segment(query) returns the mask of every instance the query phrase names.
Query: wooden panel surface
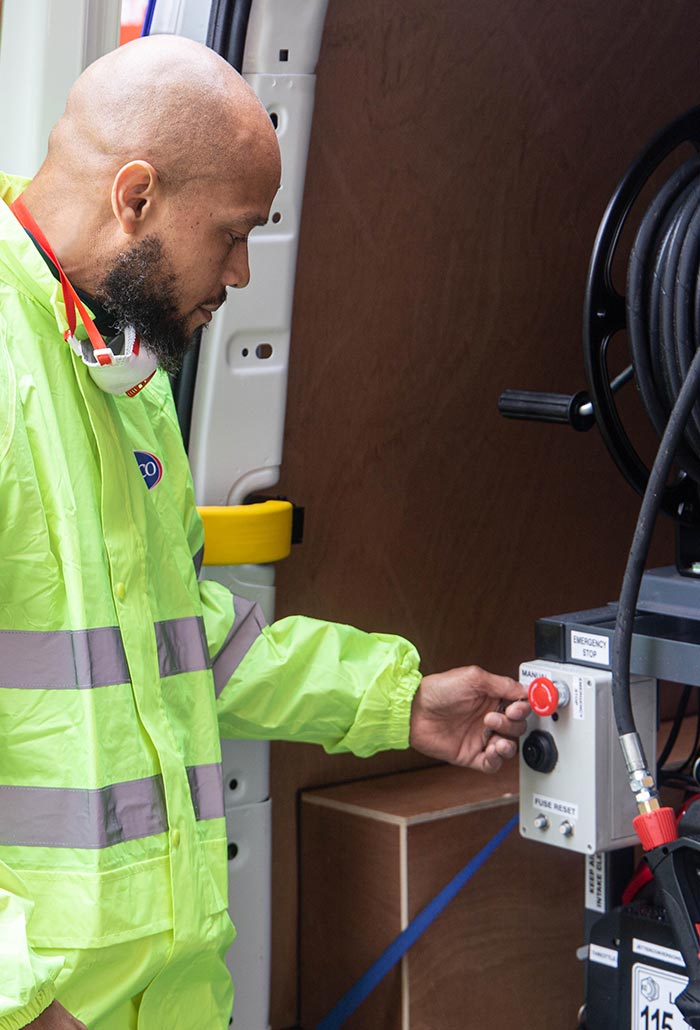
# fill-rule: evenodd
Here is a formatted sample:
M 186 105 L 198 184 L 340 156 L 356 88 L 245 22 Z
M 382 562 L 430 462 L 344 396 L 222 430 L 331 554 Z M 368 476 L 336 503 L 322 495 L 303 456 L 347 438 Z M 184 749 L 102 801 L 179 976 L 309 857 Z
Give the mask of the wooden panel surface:
M 487 806 L 499 805 L 517 795 L 518 783 L 517 763 L 508 763 L 498 774 L 486 777 L 471 770 L 442 764 L 416 773 L 407 772 L 371 778 L 321 789 L 301 796 L 305 802 L 349 809 L 368 816 L 409 824 L 419 821 L 441 818 L 450 813 L 464 812 Z
M 583 967 L 574 954 L 583 941 L 583 857 L 523 841 L 515 830 L 412 948 L 409 956 L 410 1030 L 481 1030 L 485 1027 L 531 1030 L 573 1027 L 584 996 Z M 516 810 L 513 805 L 411 826 L 408 832 L 408 898 L 411 918 L 501 829 Z
M 613 466 L 597 434 L 576 434 L 563 428 L 506 422 L 496 416 L 497 395 L 507 387 L 573 391 L 585 385 L 580 344 L 582 298 L 589 254 L 601 213 L 627 164 L 656 129 L 698 100 L 697 42 L 700 10 L 694 0 L 664 4 L 595 0 L 469 0 L 331 0 L 319 66 L 295 300 L 283 491 L 307 507 L 307 540 L 279 570 L 278 612 L 307 614 L 404 634 L 418 643 L 427 671 L 472 661 L 510 674 L 531 652 L 535 617 L 597 605 L 617 596 L 638 502 Z M 278 745 L 273 748 L 274 850 L 273 1027 L 294 1026 L 297 1010 L 295 932 L 296 792 L 301 788 L 406 768 L 423 760 L 407 753 L 368 760 L 328 756 L 309 746 Z M 667 525 L 653 554 L 656 564 L 673 560 Z
M 442 767 L 302 794 L 301 1025 L 310 1030 L 403 927 L 401 897 L 406 897 L 405 919 L 413 919 L 510 819 L 516 810 L 512 803 L 454 814 L 451 770 Z M 473 1030 L 488 1025 L 538 1030 L 546 1026 L 573 1026 L 583 997 L 582 967 L 574 955 L 583 934 L 583 857 L 523 841 L 514 831 L 433 923 L 405 957 L 403 1002 L 399 968 L 346 1021 L 347 1030 L 385 1030 L 402 1025 L 399 1016 L 405 1007 L 405 1026 L 413 1030 Z M 413 822 L 395 814 L 398 807 L 408 810 L 413 796 L 434 797 L 433 819 Z M 382 780 L 393 780 L 393 790 L 382 794 L 388 804 L 381 810 Z M 375 787 L 375 803 L 359 814 Z M 444 796 L 434 790 L 440 777 L 445 780 Z M 407 803 L 397 806 L 396 794 L 402 790 Z
M 301 870 L 302 897 L 300 979 L 302 1026 L 311 1030 L 352 984 L 390 943 L 401 929 L 401 875 L 399 827 L 314 805 L 303 804 Z M 397 1001 L 401 993 L 401 969 L 399 965 L 393 969 L 362 1006 L 362 1012 L 347 1023 L 347 1030 L 373 1027 L 382 1030 L 401 1030 L 401 1013 Z

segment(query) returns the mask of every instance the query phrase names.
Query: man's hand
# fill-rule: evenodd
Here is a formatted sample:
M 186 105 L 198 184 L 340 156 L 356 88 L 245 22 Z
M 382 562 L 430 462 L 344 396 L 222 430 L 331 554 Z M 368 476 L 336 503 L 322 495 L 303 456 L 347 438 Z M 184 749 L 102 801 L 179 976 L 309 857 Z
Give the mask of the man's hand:
M 525 688 L 510 678 L 491 674 L 474 665 L 424 677 L 414 698 L 411 712 L 410 745 L 424 754 L 454 764 L 489 773 L 497 772 L 505 761 L 517 754 L 517 740 L 525 731 L 529 704 L 523 697 Z
M 73 1016 L 62 1006 L 55 999 L 36 1019 L 26 1025 L 25 1030 L 89 1030 L 84 1024 Z

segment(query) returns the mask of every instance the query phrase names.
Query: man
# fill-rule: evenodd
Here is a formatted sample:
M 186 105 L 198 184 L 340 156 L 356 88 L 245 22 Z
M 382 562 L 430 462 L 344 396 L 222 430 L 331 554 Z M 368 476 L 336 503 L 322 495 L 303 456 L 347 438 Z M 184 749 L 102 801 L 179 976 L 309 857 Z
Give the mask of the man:
M 407 641 L 298 617 L 265 627 L 257 609 L 213 582 L 196 581 L 203 536 L 165 372 L 177 368 L 193 334 L 225 299 L 227 288 L 248 284 L 247 236 L 266 220 L 280 180 L 279 149 L 269 117 L 242 79 L 210 50 L 180 38 L 158 37 L 134 42 L 97 62 L 80 77 L 52 134 L 46 161 L 32 183 L 0 177 L 0 584 L 0 1030 L 29 1026 L 41 1030 L 221 1030 L 228 1025 L 233 993 L 223 958 L 234 934 L 227 915 L 227 870 L 219 740 L 223 736 L 309 741 L 362 755 L 410 743 L 428 755 L 489 772 L 514 755 L 527 708 L 517 683 L 473 667 L 421 678 L 416 651 Z M 139 452 L 155 455 L 163 469 L 147 481 L 139 469 Z

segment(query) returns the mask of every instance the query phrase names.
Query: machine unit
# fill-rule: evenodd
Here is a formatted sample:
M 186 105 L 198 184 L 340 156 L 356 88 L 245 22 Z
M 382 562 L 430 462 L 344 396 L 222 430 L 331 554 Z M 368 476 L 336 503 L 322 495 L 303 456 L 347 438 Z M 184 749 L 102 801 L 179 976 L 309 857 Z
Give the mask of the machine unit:
M 598 668 L 535 660 L 520 667 L 520 682 L 528 688 L 533 712 L 520 750 L 520 831 L 522 836 L 584 854 L 611 850 L 637 843 L 631 824 L 636 812 L 634 799 L 626 781 L 624 764 L 616 732 L 612 709 L 610 671 Z M 648 754 L 655 755 L 656 717 L 656 680 L 636 678 L 633 686 L 634 708 L 638 727 L 643 735 Z

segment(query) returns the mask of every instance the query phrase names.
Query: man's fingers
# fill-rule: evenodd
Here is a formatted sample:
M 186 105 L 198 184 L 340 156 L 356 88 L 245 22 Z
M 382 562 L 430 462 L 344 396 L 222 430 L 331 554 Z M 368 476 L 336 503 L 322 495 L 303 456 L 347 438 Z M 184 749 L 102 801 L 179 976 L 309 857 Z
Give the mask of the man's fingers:
M 477 756 L 472 764 L 472 768 L 483 773 L 496 773 L 501 769 L 504 760 L 500 755 L 491 741 L 488 747 Z
M 503 712 L 497 711 L 491 711 L 484 716 L 484 724 L 490 733 L 495 733 L 507 738 L 517 738 L 523 735 L 527 729 L 526 717 L 530 710 L 529 705 L 525 702 L 517 702 L 508 706 Z
M 518 747 L 516 741 L 508 738 L 500 738 L 495 741 L 495 747 L 497 752 L 500 757 L 509 760 L 515 757 L 518 752 Z
M 492 697 L 509 701 L 515 701 L 519 699 L 523 699 L 527 692 L 521 684 L 509 677 L 491 673 L 477 667 L 470 667 L 467 671 L 475 684 L 485 693 Z
M 531 711 L 529 701 L 521 699 L 511 704 L 506 707 L 503 714 L 508 718 L 515 721 L 521 721 L 527 718 Z

